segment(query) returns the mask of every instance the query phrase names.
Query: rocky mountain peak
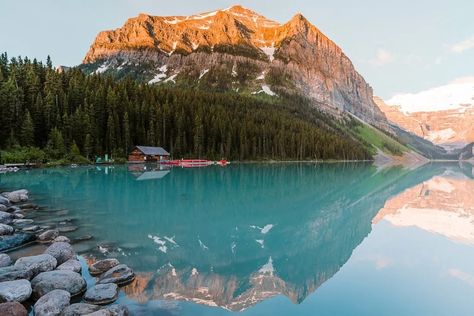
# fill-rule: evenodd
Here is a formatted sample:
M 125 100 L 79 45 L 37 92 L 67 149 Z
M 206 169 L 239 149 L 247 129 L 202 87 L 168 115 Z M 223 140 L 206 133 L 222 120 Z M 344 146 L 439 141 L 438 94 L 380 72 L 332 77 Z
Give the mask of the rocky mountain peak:
M 382 128 L 386 127 L 386 119 L 372 101 L 372 89 L 357 72 L 349 59 L 338 46 L 313 25 L 300 12 L 283 25 L 253 11 L 238 5 L 229 8 L 187 16 L 166 16 L 162 17 L 143 14 L 129 20 L 120 28 L 99 33 L 83 61 L 91 70 L 100 72 L 113 71 L 142 78 L 150 83 L 173 82 L 180 78 L 186 82 L 186 86 L 199 85 L 206 74 L 210 77 L 217 68 L 219 73 L 213 75 L 215 82 L 207 83 L 224 89 L 255 94 L 263 93 L 273 96 L 279 95 L 272 88 L 291 94 L 297 93 L 315 101 L 318 105 L 335 115 L 345 112 L 349 112 L 358 117 Z

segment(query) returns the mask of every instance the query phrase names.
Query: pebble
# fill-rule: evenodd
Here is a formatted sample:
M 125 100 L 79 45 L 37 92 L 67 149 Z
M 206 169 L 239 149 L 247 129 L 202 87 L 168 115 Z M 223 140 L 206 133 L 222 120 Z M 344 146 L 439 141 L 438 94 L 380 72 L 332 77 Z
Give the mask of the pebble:
M 7 254 L 0 254 L 0 268 L 2 267 L 6 267 L 11 265 L 12 263 L 12 261 L 9 255 Z
M 32 271 L 34 277 L 35 276 L 42 272 L 50 271 L 55 269 L 57 265 L 57 261 L 55 257 L 54 257 L 49 254 L 42 254 L 40 255 L 24 257 L 20 258 L 16 261 L 14 266 L 20 268 Z
M 118 260 L 113 258 L 109 259 L 104 259 L 96 262 L 89 267 L 89 271 L 92 276 L 99 275 L 103 273 L 120 264 Z
M 0 302 L 10 302 L 15 301 L 20 303 L 25 301 L 29 299 L 32 293 L 31 285 L 29 281 L 25 279 L 20 279 L 22 280 L 6 281 L 0 283 Z
M 0 224 L 0 236 L 6 235 L 10 235 L 13 234 L 14 230 L 14 228 L 12 226 L 4 224 Z
M 56 258 L 58 265 L 59 265 L 75 257 L 75 253 L 72 247 L 69 243 L 63 242 L 55 242 L 49 246 L 46 250 L 45 253 L 49 254 Z
M 70 259 L 57 267 L 56 269 L 59 270 L 68 270 L 80 273 L 82 269 L 81 265 L 79 261 L 74 259 Z
M 62 316 L 73 316 L 86 315 L 94 312 L 99 310 L 101 307 L 97 305 L 90 304 L 84 303 L 77 303 L 69 306 L 65 308 L 62 312 Z
M 50 241 L 54 239 L 59 236 L 59 231 L 56 229 L 52 229 L 54 230 L 48 230 L 44 232 L 39 235 L 38 236 L 38 240 L 41 241 Z
M 17 316 L 27 316 L 28 313 L 25 307 L 21 304 L 17 302 L 6 302 L 8 303 L 4 303 L 0 304 L 0 315 Z
M 38 298 L 56 289 L 59 289 L 67 291 L 72 295 L 70 296 L 76 296 L 83 293 L 86 288 L 86 283 L 83 277 L 79 274 L 75 272 L 67 270 L 55 270 L 41 273 L 34 278 L 31 282 L 33 290 L 34 297 Z
M 107 284 L 97 284 L 87 290 L 84 296 L 84 300 L 89 303 L 94 304 L 101 305 L 105 305 L 109 304 L 113 302 L 117 299 L 118 293 L 118 286 L 114 283 L 109 283 Z
M 135 276 L 133 270 L 128 267 L 128 266 L 124 264 L 120 264 L 120 265 L 114 267 L 109 270 L 102 275 L 97 282 L 98 284 L 115 283 L 118 285 L 124 285 L 129 283 L 134 280 Z

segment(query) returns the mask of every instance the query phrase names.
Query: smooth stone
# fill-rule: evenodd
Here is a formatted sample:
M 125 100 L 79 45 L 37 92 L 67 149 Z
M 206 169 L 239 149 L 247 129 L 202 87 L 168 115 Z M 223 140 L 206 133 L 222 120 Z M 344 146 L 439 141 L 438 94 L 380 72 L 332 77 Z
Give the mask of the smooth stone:
M 10 302 L 14 301 L 19 302 L 23 302 L 29 299 L 32 293 L 31 285 L 29 281 L 24 279 L 19 280 L 0 282 L 0 302 Z
M 75 272 L 67 270 L 55 270 L 41 273 L 37 276 L 31 281 L 34 296 L 37 298 L 42 296 L 51 291 L 57 289 L 61 289 L 69 292 L 72 296 L 76 296 L 83 293 L 86 288 L 86 283 L 83 277 L 79 274 Z
M 106 284 L 97 284 L 91 288 L 87 290 L 83 298 L 87 302 L 93 304 L 101 305 L 105 305 L 109 304 L 113 302 L 117 299 L 118 293 L 118 286 L 114 283 L 108 283 Z
M 49 254 L 56 258 L 58 265 L 59 265 L 75 257 L 75 253 L 72 247 L 69 243 L 63 242 L 55 242 L 49 246 L 46 250 L 45 253 Z
M 118 284 L 119 285 L 124 285 L 134 280 L 135 276 L 133 270 L 128 267 L 128 266 L 124 264 L 120 264 L 112 268 L 103 274 L 99 279 L 97 283 L 99 284 L 114 283 Z
M 11 202 L 14 203 L 24 202 L 28 200 L 28 191 L 24 189 L 20 190 L 18 190 L 10 192 L 5 192 L 1 194 Z
M 63 310 L 69 306 L 71 297 L 70 293 L 64 290 L 57 289 L 59 290 L 54 290 L 46 294 L 38 299 L 34 306 L 34 310 L 35 316 L 56 316 L 60 315 Z
M 21 213 L 15 213 L 13 214 L 15 219 L 24 219 L 25 217 L 25 215 Z
M 14 230 L 14 228 L 12 226 L 4 224 L 0 224 L 0 234 L 1 236 L 5 235 L 9 235 L 13 234 Z
M 63 226 L 58 228 L 59 232 L 63 233 L 68 232 L 72 232 L 77 230 L 79 228 L 76 226 Z
M 25 307 L 21 304 L 17 302 L 6 302 L 8 303 L 4 303 L 0 304 L 0 315 L 17 316 L 27 316 L 28 313 Z
M 37 225 L 33 225 L 31 226 L 27 226 L 22 228 L 21 230 L 25 232 L 34 232 L 40 230 L 40 227 Z
M 24 257 L 20 258 L 16 261 L 14 266 L 32 271 L 34 277 L 35 276 L 42 272 L 51 271 L 55 269 L 57 265 L 57 260 L 52 255 L 48 254 L 42 254 L 40 255 Z
M 26 225 L 31 224 L 35 221 L 31 219 L 18 219 L 14 218 L 12 223 L 19 226 L 22 225 Z M 14 217 L 16 217 L 15 215 Z
M 0 251 L 4 251 L 21 246 L 27 243 L 31 242 L 35 240 L 35 236 L 31 234 L 25 233 L 17 233 L 17 234 L 5 236 L 0 236 Z
M 82 269 L 81 265 L 79 261 L 74 259 L 70 259 L 57 267 L 56 269 L 59 270 L 68 270 L 80 273 Z
M 7 212 L 4 212 L 0 211 L 0 223 L 5 224 L 11 224 L 13 222 L 14 216 L 14 215 Z
M 10 206 L 11 203 L 10 202 L 7 198 L 1 195 L 0 196 L 0 203 L 1 205 Z
M 128 316 L 129 314 L 128 308 L 124 305 L 112 305 L 112 306 L 105 308 L 99 310 L 93 313 L 87 314 L 87 316 Z
M 64 242 L 69 243 L 71 242 L 69 238 L 65 236 L 59 236 L 57 237 L 52 241 L 57 242 Z
M 7 210 L 7 212 L 11 213 L 15 213 L 23 211 L 17 206 L 10 206 Z
M 33 275 L 33 272 L 29 270 L 22 268 L 14 266 L 9 266 L 1 268 L 0 269 L 0 282 L 10 281 L 14 280 L 25 279 L 31 279 Z
M 2 267 L 6 267 L 11 265 L 12 263 L 12 261 L 9 255 L 1 253 L 0 256 L 0 268 Z
M 111 259 L 106 259 L 98 261 L 93 264 L 89 267 L 89 271 L 91 275 L 95 276 L 103 273 L 120 264 L 118 260 L 114 258 L 109 258 Z
M 41 241 L 49 241 L 53 240 L 59 236 L 59 231 L 56 229 L 52 229 L 54 230 L 48 230 L 44 232 L 39 235 L 38 236 L 38 240 Z
M 38 208 L 38 205 L 31 203 L 23 203 L 25 204 L 17 205 L 17 206 L 21 208 L 23 210 L 33 210 Z
M 0 211 L 5 212 L 7 212 L 8 208 L 6 205 L 0 204 Z
M 91 235 L 82 235 L 84 236 L 80 236 L 73 239 L 73 242 L 77 242 L 86 241 L 91 239 L 94 237 Z
M 77 303 L 69 306 L 65 309 L 63 311 L 61 315 L 62 316 L 79 316 L 89 314 L 99 310 L 101 307 L 96 305 L 84 303 Z

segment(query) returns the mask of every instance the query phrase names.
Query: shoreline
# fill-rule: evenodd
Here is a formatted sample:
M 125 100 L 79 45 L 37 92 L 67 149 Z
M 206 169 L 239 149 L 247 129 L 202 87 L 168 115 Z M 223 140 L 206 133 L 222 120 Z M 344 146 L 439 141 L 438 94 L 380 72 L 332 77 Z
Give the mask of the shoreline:
M 112 258 L 97 260 L 92 253 L 86 256 L 76 254 L 74 245 L 94 238 L 88 235 L 74 238 L 67 237 L 78 228 L 73 220 L 62 220 L 58 223 L 58 212 L 65 212 L 34 204 L 35 200 L 30 200 L 28 190 L 23 189 L 9 192 L 2 192 L 0 196 L 0 303 L 0 315 L 34 315 L 47 315 L 51 308 L 65 315 L 87 314 L 97 312 L 101 315 L 129 315 L 127 305 L 115 303 L 122 287 L 134 282 L 135 274 L 131 268 Z M 43 218 L 50 218 L 50 223 Z

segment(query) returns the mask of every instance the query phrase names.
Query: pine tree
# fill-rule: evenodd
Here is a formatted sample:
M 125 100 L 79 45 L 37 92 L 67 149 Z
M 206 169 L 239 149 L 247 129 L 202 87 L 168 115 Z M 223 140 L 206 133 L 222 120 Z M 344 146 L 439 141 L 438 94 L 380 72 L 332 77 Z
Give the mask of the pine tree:
M 29 111 L 27 111 L 23 123 L 21 130 L 21 144 L 24 145 L 29 146 L 33 146 L 34 144 L 34 127 L 32 119 Z

